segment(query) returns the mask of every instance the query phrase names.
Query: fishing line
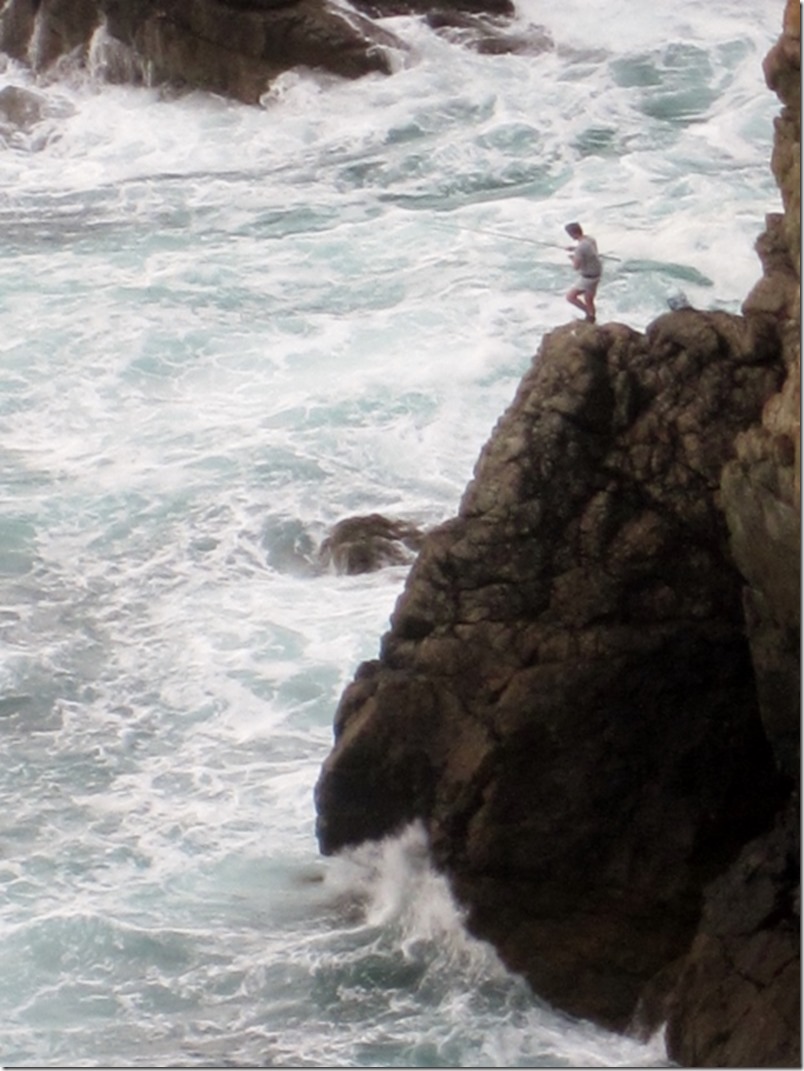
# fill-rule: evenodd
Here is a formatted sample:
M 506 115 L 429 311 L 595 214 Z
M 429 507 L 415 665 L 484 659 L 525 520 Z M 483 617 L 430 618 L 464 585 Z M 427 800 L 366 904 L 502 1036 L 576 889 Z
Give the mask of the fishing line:
M 524 237 L 519 235 L 514 235 L 480 227 L 470 227 L 458 224 L 442 224 L 430 222 L 431 226 L 454 233 L 455 229 L 464 230 L 468 232 L 488 235 L 510 241 L 517 241 L 558 250 L 565 252 L 570 251 L 565 247 L 557 244 Z M 619 262 L 621 258 L 605 254 L 600 254 L 601 258 Z
M 515 241 L 557 249 L 565 250 L 565 248 L 554 243 L 545 242 L 517 235 L 513 235 L 479 227 L 470 227 L 458 224 L 440 224 L 431 222 L 430 225 L 443 230 L 448 230 L 453 233 L 456 229 L 474 233 L 484 234 L 508 240 Z

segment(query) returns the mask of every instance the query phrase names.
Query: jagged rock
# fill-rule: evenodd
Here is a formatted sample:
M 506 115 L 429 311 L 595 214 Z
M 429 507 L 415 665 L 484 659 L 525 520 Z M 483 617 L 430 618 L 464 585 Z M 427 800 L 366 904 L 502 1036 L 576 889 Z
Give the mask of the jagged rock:
M 797 355 L 782 390 L 765 404 L 762 422 L 739 435 L 736 444 L 736 458 L 723 469 L 721 497 L 730 532 L 732 553 L 746 582 L 743 593 L 746 628 L 750 643 L 760 706 L 768 738 L 772 745 L 780 768 L 793 778 L 798 777 L 800 763 L 800 359 Z M 793 346 L 798 347 L 798 329 Z M 792 342 L 790 331 L 785 336 Z
M 111 37 L 132 50 L 133 59 L 112 64 L 115 81 L 124 73 L 146 71 L 150 83 L 209 90 L 255 104 L 278 74 L 297 66 L 318 68 L 350 79 L 374 72 L 391 73 L 394 55 L 406 50 L 398 37 L 355 12 L 324 0 L 279 0 L 273 3 L 246 2 L 235 0 L 10 0 L 0 14 L 0 49 L 44 72 L 67 53 L 86 61 L 94 35 L 103 26 Z
M 788 0 L 781 36 L 763 65 L 769 86 L 777 91 L 785 107 L 775 126 L 773 167 L 782 195 L 785 213 L 768 215 L 765 232 L 756 243 L 765 274 L 742 305 L 746 316 L 772 316 L 779 323 L 782 357 L 788 372 L 781 390 L 766 402 L 761 421 L 738 436 L 735 459 L 723 470 L 722 501 L 731 536 L 732 551 L 746 582 L 744 593 L 746 622 L 765 727 L 781 768 L 796 779 L 800 768 L 800 467 L 800 243 L 801 225 L 800 180 L 800 5 Z
M 727 532 L 717 504 L 718 480 L 738 429 L 753 422 L 781 375 L 775 329 L 769 322 L 686 310 L 660 317 L 643 336 L 622 326 L 569 325 L 550 334 L 482 454 L 457 518 L 427 535 L 396 608 L 378 660 L 362 667 L 335 714 L 336 741 L 317 786 L 320 844 L 325 852 L 394 832 L 415 818 L 425 822 L 435 858 L 450 876 L 475 932 L 492 940 L 508 964 L 528 977 L 538 993 L 573 1014 L 625 1028 L 649 979 L 684 952 L 695 932 L 703 889 L 771 819 L 782 790 L 758 714 L 740 607 L 740 578 L 727 553 Z
M 130 46 L 149 66 L 153 80 L 202 88 L 256 104 L 277 75 L 295 66 L 318 68 L 346 77 L 357 77 L 373 72 L 390 73 L 392 66 L 389 50 L 405 50 L 397 37 L 359 16 L 319 0 L 294 0 L 288 3 L 245 8 L 211 0 L 163 0 L 158 4 L 144 0 L 102 0 L 109 33 Z
M 785 105 L 776 122 L 772 165 L 782 196 L 784 215 L 771 214 L 757 245 L 765 274 L 743 304 L 745 316 L 773 318 L 779 327 L 780 355 L 787 374 L 780 390 L 766 401 L 760 421 L 743 431 L 736 440 L 736 456 L 723 470 L 720 497 L 729 529 L 732 553 L 745 580 L 743 602 L 763 726 L 778 768 L 794 785 L 791 799 L 773 831 L 747 846 L 735 864 L 707 892 L 702 923 L 663 1012 L 669 1019 L 668 1048 L 672 1057 L 688 1065 L 800 1067 L 800 817 L 798 811 L 800 771 L 800 336 L 800 7 L 797 0 L 787 0 L 782 35 L 764 62 L 766 79 Z
M 348 518 L 337 523 L 322 544 L 320 554 L 322 564 L 344 574 L 356 574 L 375 571 L 386 566 L 408 564 L 412 562 L 423 538 L 420 530 L 407 522 L 389 519 L 377 513 Z
M 796 891 L 800 868 L 799 831 L 801 823 L 796 800 L 792 801 L 770 833 L 746 846 L 733 867 L 707 890 L 701 926 L 676 984 L 669 1013 L 669 1048 L 683 1065 L 715 1067 L 800 1067 L 800 905 Z
M 514 9 L 511 0 L 442 0 L 434 10 L 430 0 L 366 0 L 361 5 L 365 14 L 331 0 L 8 0 L 0 12 L 0 51 L 30 63 L 36 71 L 47 71 L 64 55 L 86 63 L 102 29 L 108 44 L 95 50 L 93 71 L 117 83 L 125 80 L 211 91 L 249 103 L 257 103 L 279 74 L 297 66 L 317 69 L 351 79 L 374 73 L 390 74 L 408 48 L 400 38 L 374 21 L 387 14 L 419 12 L 431 16 L 433 25 L 461 43 L 485 51 L 540 51 L 551 44 L 542 30 L 513 34 L 506 28 Z
M 113 82 L 129 81 L 208 90 L 249 103 L 257 103 L 279 74 L 294 67 L 315 68 L 350 79 L 373 73 L 390 74 L 407 48 L 402 40 L 374 20 L 390 14 L 424 13 L 436 29 L 459 43 L 484 51 L 539 52 L 552 45 L 542 29 L 513 33 L 507 27 L 514 10 L 511 0 L 441 0 L 434 9 L 432 0 L 362 0 L 355 9 L 325 0 L 8 0 L 0 12 L 0 50 L 31 64 L 36 71 L 46 71 L 65 55 L 86 63 L 93 52 L 93 72 Z

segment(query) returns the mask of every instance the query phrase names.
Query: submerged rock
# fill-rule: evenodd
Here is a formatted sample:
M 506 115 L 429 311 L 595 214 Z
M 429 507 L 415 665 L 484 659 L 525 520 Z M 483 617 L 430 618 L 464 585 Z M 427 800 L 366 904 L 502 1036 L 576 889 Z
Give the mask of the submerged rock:
M 554 48 L 553 40 L 543 28 L 534 26 L 524 29 L 512 30 L 509 19 L 502 16 L 492 16 L 437 8 L 426 15 L 427 24 L 439 34 L 454 43 L 484 54 L 519 54 L 536 55 Z
M 47 99 L 40 94 L 18 86 L 9 85 L 0 89 L 0 128 L 29 130 L 43 119 L 47 113 Z
M 420 529 L 407 522 L 387 518 L 375 513 L 369 515 L 347 518 L 337 523 L 321 545 L 320 556 L 323 566 L 334 568 L 337 572 L 351 575 L 375 571 L 387 566 L 411 564 L 421 545 L 423 535 Z
M 16 85 L 8 85 L 0 89 L 0 142 L 12 147 L 29 151 L 43 149 L 58 131 L 56 121 L 72 114 L 74 109 L 67 101 L 57 97 L 44 95 Z

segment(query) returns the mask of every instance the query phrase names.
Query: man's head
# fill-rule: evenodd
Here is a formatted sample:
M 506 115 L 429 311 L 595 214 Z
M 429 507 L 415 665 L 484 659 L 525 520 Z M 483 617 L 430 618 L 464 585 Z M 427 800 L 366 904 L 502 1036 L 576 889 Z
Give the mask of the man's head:
M 565 230 L 570 237 L 574 239 L 580 239 L 583 235 L 583 231 L 581 225 L 577 222 L 572 222 L 565 225 Z

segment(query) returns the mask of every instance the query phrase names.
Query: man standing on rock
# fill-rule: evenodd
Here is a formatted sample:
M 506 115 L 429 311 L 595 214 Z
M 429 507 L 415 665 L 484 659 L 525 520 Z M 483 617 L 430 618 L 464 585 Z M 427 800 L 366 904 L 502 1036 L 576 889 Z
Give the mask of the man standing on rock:
M 581 225 L 575 221 L 565 226 L 566 233 L 577 243 L 574 247 L 568 247 L 568 251 L 572 253 L 572 266 L 578 273 L 578 280 L 566 295 L 567 301 L 584 312 L 586 321 L 592 323 L 596 321 L 595 297 L 602 272 L 602 263 L 594 238 L 584 234 Z

